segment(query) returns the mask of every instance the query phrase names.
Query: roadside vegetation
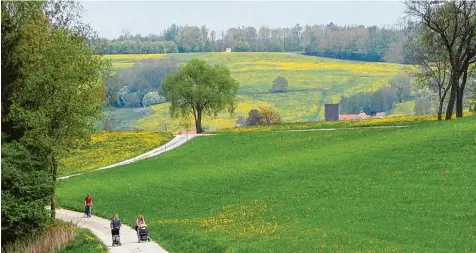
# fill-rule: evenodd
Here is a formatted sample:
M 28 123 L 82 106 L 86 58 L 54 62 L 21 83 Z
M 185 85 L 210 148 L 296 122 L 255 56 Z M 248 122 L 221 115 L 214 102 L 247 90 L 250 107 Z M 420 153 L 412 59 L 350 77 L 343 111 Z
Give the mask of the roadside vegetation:
M 22 243 L 18 243 L 11 245 L 4 251 L 1 253 L 71 253 L 104 253 L 108 252 L 107 247 L 95 236 L 88 230 L 80 228 L 70 223 L 60 221 L 56 221 L 56 224 L 50 227 L 47 233 L 31 240 Z

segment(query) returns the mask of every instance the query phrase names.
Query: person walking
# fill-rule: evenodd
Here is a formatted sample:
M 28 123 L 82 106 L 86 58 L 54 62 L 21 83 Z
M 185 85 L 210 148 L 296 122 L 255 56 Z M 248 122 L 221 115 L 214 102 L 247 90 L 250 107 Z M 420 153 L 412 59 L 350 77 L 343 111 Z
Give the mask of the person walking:
M 91 217 L 92 211 L 93 202 L 92 200 L 92 196 L 88 193 L 85 198 L 84 200 L 85 208 L 85 213 L 86 217 Z
M 120 239 L 120 235 L 121 221 L 119 218 L 119 217 L 118 213 L 115 213 L 113 218 L 111 221 L 110 225 L 112 237 L 112 246 L 119 245 L 121 245 Z
M 138 215 L 136 222 L 136 226 L 135 228 L 137 232 L 138 232 L 141 225 L 141 224 L 145 224 L 145 220 L 143 215 Z

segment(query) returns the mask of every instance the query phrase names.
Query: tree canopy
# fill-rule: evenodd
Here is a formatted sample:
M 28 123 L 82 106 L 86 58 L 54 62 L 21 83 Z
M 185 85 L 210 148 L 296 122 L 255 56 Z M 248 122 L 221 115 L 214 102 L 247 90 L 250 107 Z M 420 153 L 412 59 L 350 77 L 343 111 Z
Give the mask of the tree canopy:
M 100 109 L 104 103 L 104 82 L 110 63 L 94 53 L 89 44 L 91 32 L 88 26 L 84 26 L 79 22 L 80 14 L 76 12 L 75 3 L 63 2 L 57 4 L 50 2 L 20 2 L 2 2 L 2 52 L 2 99 L 2 170 L 2 208 L 2 231 L 11 231 L 15 225 L 13 221 L 25 223 L 22 227 L 26 230 L 20 233 L 14 233 L 19 236 L 2 238 L 2 247 L 17 240 L 25 240 L 46 228 L 49 219 L 44 216 L 45 203 L 51 202 L 51 218 L 55 213 L 55 185 L 59 159 L 81 142 L 89 140 L 90 134 L 96 130 L 96 122 L 102 115 Z M 21 214 L 24 210 L 28 207 L 30 214 Z
M 201 124 L 203 112 L 210 116 L 215 115 L 225 110 L 233 114 L 235 107 L 235 97 L 239 86 L 238 82 L 230 76 L 230 71 L 225 67 L 221 65 L 210 65 L 206 62 L 198 59 L 193 59 L 181 68 L 179 72 L 169 75 L 161 85 L 164 90 L 168 99 L 171 103 L 170 110 L 172 116 L 175 117 L 179 116 L 188 117 L 191 113 L 194 118 L 197 134 L 203 131 Z

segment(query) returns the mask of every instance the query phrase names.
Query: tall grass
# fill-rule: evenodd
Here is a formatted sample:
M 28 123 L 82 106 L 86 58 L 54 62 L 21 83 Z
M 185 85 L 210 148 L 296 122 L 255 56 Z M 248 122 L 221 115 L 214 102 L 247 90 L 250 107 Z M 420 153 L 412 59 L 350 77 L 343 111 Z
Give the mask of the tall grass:
M 59 221 L 50 228 L 47 234 L 34 239 L 30 239 L 24 242 L 17 243 L 9 246 L 3 253 L 38 253 L 55 252 L 63 247 L 77 236 L 77 230 L 75 226 L 71 223 L 67 223 Z
M 55 224 L 51 226 L 47 233 L 45 235 L 34 238 L 30 238 L 28 241 L 20 242 L 8 246 L 2 253 L 69 253 L 78 252 L 101 253 L 108 252 L 107 247 L 88 230 L 79 228 L 72 223 L 57 220 Z

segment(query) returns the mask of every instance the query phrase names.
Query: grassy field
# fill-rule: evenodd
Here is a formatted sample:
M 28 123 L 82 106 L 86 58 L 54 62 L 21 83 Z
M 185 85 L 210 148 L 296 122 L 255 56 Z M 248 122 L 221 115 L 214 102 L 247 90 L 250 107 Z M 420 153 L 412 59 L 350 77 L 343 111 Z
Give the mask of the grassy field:
M 338 102 L 341 96 L 348 95 L 363 91 L 373 91 L 381 87 L 388 85 L 388 81 L 402 70 L 402 65 L 395 64 L 349 61 L 312 57 L 287 53 L 192 53 L 188 54 L 171 54 L 185 62 L 194 58 L 205 60 L 213 64 L 220 63 L 228 67 L 232 71 L 232 76 L 241 83 L 237 100 L 239 105 L 237 115 L 231 116 L 224 114 L 215 119 L 210 119 L 206 124 L 219 126 L 223 128 L 233 126 L 238 116 L 246 116 L 250 108 L 265 104 L 277 108 L 285 122 L 310 121 L 324 118 L 324 103 Z M 165 114 L 169 105 L 165 104 L 151 108 L 157 113 L 144 117 L 131 124 L 134 128 L 154 131 L 159 127 L 158 118 L 168 118 Z M 165 55 L 107 55 L 106 57 L 111 59 L 114 67 L 118 69 L 128 67 L 142 59 L 168 57 Z M 289 82 L 288 91 L 284 93 L 269 93 L 273 80 L 279 76 L 285 77 Z M 175 119 L 172 124 L 180 128 L 178 123 Z
M 112 132 L 103 132 L 93 135 L 91 141 L 90 145 L 78 149 L 73 151 L 70 156 L 61 160 L 59 174 L 62 175 L 69 175 L 88 171 L 119 162 L 136 156 L 160 146 L 171 139 L 172 135 L 155 132 L 139 131 L 116 131 Z
M 476 171 L 473 166 L 476 159 L 476 117 L 468 117 L 452 121 L 432 121 L 401 128 L 374 129 L 366 128 L 303 132 L 259 132 L 223 133 L 215 136 L 199 137 L 188 144 L 163 155 L 111 170 L 99 171 L 62 181 L 57 191 L 59 206 L 82 210 L 82 198 L 87 191 L 95 196 L 95 212 L 105 218 L 117 211 L 125 223 L 132 225 L 137 214 L 144 214 L 149 225 L 151 237 L 172 252 L 254 252 L 443 252 L 476 252 Z
M 401 103 L 399 104 L 395 107 L 390 110 L 387 114 L 389 116 L 410 116 L 414 115 L 414 113 L 415 101 L 406 101 L 408 102 Z

